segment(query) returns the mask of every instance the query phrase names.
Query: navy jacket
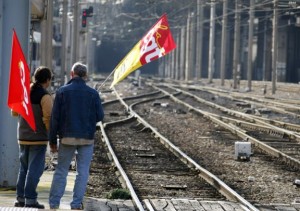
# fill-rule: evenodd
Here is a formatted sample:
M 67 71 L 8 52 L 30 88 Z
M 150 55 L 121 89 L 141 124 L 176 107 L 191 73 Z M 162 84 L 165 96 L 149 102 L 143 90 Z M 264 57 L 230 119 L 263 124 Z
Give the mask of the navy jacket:
M 65 137 L 77 138 L 90 139 L 94 139 L 94 135 L 96 130 L 96 123 L 103 120 L 104 114 L 99 93 L 94 89 L 86 85 L 85 81 L 81 77 L 76 77 L 72 79 L 66 84 L 57 90 L 55 98 L 51 118 L 50 125 L 49 140 L 50 144 L 57 144 L 57 138 L 61 139 Z

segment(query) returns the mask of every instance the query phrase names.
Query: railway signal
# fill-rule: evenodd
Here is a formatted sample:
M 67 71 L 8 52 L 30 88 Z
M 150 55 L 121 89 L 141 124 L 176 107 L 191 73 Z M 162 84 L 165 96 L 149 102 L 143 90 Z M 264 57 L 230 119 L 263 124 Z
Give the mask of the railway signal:
M 87 17 L 92 17 L 93 15 L 93 8 L 91 5 L 90 7 L 82 10 L 82 27 L 85 28 L 87 24 Z
M 83 9 L 82 14 L 82 27 L 86 27 L 87 21 L 87 9 Z

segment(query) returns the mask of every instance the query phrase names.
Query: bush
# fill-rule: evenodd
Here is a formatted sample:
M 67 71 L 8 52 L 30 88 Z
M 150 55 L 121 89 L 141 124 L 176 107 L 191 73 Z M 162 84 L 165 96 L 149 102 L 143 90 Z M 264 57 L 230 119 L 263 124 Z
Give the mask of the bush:
M 129 191 L 125 189 L 114 189 L 116 190 L 112 190 L 107 196 L 108 199 L 131 199 L 131 196 Z

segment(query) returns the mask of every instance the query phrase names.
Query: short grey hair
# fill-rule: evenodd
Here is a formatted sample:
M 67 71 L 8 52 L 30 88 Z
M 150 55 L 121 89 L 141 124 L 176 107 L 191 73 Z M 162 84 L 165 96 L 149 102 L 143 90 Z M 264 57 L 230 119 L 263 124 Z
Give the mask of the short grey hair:
M 76 62 L 72 67 L 71 71 L 75 72 L 73 73 L 80 77 L 84 77 L 87 76 L 87 66 L 83 64 L 80 62 Z

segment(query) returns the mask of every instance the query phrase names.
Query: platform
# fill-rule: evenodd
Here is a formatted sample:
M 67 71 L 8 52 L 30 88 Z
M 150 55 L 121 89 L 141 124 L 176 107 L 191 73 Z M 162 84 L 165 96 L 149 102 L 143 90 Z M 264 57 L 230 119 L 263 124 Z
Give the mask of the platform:
M 95 211 L 106 210 L 112 210 L 109 208 L 114 207 L 118 210 L 124 210 L 128 211 L 135 210 L 133 204 L 131 200 L 118 200 L 96 199 L 88 197 L 84 199 L 84 204 L 85 210 L 91 210 Z M 48 200 L 49 196 L 49 192 L 52 181 L 54 171 L 45 171 L 41 178 L 40 182 L 38 186 L 38 203 L 45 205 L 45 210 L 50 210 Z M 15 190 L 0 190 L 0 211 L 14 211 L 29 210 L 33 211 L 39 209 L 31 208 L 17 208 L 13 207 L 16 198 L 15 194 L 16 194 Z M 61 201 L 60 208 L 59 210 L 70 210 L 70 203 L 72 199 L 72 192 L 76 174 L 75 172 L 69 172 L 67 180 L 67 184 L 66 188 L 65 193 Z

